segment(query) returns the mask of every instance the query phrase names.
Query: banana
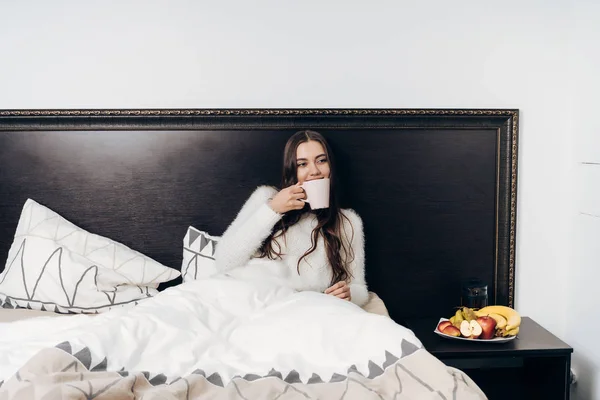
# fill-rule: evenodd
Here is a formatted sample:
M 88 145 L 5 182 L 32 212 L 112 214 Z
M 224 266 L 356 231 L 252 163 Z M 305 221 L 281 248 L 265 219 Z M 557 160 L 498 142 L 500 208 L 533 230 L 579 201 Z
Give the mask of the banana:
M 496 337 L 500 337 L 517 336 L 519 332 L 520 328 L 518 327 L 515 328 L 511 330 L 501 329 L 496 331 Z
M 511 329 L 506 332 L 507 336 L 516 336 L 519 332 L 520 327 L 518 327 Z
M 520 326 L 521 322 L 521 317 L 519 313 L 515 310 L 509 307 L 500 305 L 493 305 L 482 308 L 477 312 L 482 313 L 486 315 L 494 314 L 498 314 L 506 318 L 507 322 L 505 328 L 507 332 L 512 330 Z
M 520 328 L 521 327 L 517 327 L 510 330 L 502 329 L 497 329 L 495 333 L 495 337 L 502 337 L 517 336 L 519 332 Z
M 474 312 L 477 317 L 488 316 L 492 318 L 496 321 L 496 329 L 502 329 L 506 327 L 507 323 L 507 319 L 503 316 L 499 314 L 495 313 L 482 313 L 481 310 L 477 310 L 477 311 Z

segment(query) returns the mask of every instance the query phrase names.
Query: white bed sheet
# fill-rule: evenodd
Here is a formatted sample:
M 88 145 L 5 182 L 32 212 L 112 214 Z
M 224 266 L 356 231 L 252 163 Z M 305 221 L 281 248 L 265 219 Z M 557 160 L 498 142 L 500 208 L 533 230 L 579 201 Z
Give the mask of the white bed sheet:
M 0 323 L 5 322 L 9 322 L 39 317 L 67 317 L 75 314 L 61 314 L 49 311 L 44 311 L 25 309 L 8 309 L 0 308 Z M 382 299 L 374 292 L 369 292 L 369 300 L 362 308 L 369 312 L 389 317 L 388 311 Z

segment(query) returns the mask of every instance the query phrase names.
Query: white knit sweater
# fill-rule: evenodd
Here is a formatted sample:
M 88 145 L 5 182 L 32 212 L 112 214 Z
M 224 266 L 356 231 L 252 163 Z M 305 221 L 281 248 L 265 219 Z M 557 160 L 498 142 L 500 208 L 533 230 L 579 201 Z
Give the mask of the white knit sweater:
M 287 230 L 285 237 L 276 239 L 281 247 L 282 259 L 270 260 L 266 257 L 262 259 L 256 258 L 256 254 L 262 243 L 270 234 L 274 226 L 282 216 L 271 208 L 267 202 L 278 192 L 273 187 L 259 186 L 246 202 L 234 220 L 222 236 L 216 249 L 215 256 L 217 268 L 222 272 L 244 269 L 251 270 L 250 266 L 264 270 L 266 268 L 283 278 L 288 285 L 299 291 L 308 290 L 322 292 L 330 286 L 332 273 L 324 247 L 323 237 L 319 237 L 316 250 L 301 261 L 299 275 L 297 269 L 298 260 L 311 246 L 311 233 L 317 223 L 316 215 L 307 213 L 294 225 Z M 343 233 L 346 241 L 351 243 L 354 257 L 349 266 L 352 277 L 349 283 L 351 291 L 351 301 L 361 307 L 368 301 L 368 292 L 365 280 L 364 265 L 364 238 L 362 220 L 353 210 L 345 209 L 341 211 L 349 220 L 344 219 Z

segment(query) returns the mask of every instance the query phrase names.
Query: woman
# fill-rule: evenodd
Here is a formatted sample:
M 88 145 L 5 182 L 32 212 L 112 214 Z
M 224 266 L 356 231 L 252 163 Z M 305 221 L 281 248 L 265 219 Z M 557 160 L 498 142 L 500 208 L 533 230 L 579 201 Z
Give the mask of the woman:
M 315 131 L 305 130 L 295 133 L 288 141 L 284 150 L 282 190 L 264 186 L 258 187 L 246 202 L 235 219 L 227 229 L 220 240 L 215 253 L 217 268 L 222 271 L 243 270 L 252 264 L 256 268 L 264 268 L 266 263 L 294 289 L 319 291 L 362 306 L 368 301 L 368 293 L 364 273 L 364 244 L 362 220 L 354 211 L 347 209 L 342 210 L 338 207 L 335 188 L 336 176 L 331 150 L 323 136 Z M 330 207 L 312 211 L 305 201 L 306 195 L 300 185 L 309 180 L 330 178 Z

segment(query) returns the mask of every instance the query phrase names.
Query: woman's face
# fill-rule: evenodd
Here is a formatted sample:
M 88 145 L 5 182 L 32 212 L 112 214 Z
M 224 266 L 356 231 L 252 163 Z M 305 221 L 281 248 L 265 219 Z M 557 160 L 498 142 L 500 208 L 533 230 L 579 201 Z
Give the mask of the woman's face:
M 330 178 L 330 167 L 326 152 L 321 143 L 314 141 L 302 142 L 297 148 L 296 153 L 297 179 L 300 184 L 315 179 Z

